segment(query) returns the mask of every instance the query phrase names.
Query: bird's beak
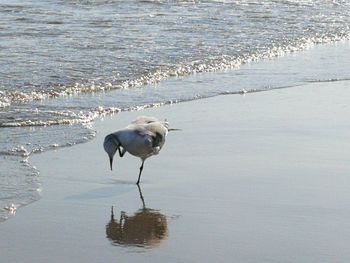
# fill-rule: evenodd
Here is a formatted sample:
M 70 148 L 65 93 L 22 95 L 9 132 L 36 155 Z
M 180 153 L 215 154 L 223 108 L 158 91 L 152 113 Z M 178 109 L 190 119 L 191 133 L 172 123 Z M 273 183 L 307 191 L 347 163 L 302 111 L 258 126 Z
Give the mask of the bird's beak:
M 113 158 L 114 157 L 109 157 L 110 163 L 110 167 L 112 171 Z

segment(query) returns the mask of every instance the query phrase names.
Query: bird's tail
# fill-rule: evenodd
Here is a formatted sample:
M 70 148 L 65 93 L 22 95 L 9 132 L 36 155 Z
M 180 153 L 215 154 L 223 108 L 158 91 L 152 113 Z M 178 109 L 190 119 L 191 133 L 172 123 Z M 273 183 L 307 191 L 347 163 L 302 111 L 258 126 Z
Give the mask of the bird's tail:
M 168 132 L 171 131 L 181 131 L 181 129 L 171 128 L 169 128 L 169 121 L 168 123 L 167 119 L 163 119 L 165 120 L 162 122 L 165 127 L 166 127 Z

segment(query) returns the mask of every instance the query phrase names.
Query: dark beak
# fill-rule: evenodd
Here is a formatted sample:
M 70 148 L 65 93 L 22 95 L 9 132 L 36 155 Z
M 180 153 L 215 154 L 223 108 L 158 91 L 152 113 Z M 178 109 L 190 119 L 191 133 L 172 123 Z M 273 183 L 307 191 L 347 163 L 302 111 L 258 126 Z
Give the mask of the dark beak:
M 110 163 L 110 167 L 112 171 L 113 158 L 114 157 L 109 157 Z

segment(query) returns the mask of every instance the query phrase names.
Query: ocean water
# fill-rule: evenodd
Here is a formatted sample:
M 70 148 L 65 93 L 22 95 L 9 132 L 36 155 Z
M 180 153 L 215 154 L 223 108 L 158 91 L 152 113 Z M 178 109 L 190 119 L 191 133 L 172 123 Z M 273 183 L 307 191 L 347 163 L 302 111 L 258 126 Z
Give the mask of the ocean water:
M 302 52 L 323 44 L 339 42 L 350 38 L 350 4 L 346 1 L 297 0 L 275 1 L 251 1 L 247 0 L 225 1 L 136 1 L 104 0 L 88 1 L 82 0 L 48 1 L 34 0 L 9 2 L 0 0 L 0 204 L 0 221 L 7 219 L 19 207 L 39 199 L 42 188 L 40 182 L 40 171 L 27 162 L 31 154 L 87 141 L 94 137 L 93 121 L 107 114 L 197 99 L 224 94 L 264 91 L 271 89 L 295 86 L 312 81 L 333 81 L 350 79 L 350 75 L 345 68 L 332 68 L 322 56 L 322 50 L 317 54 L 321 62 L 290 71 L 288 64 L 281 68 L 276 61 L 276 69 L 262 76 L 258 69 L 245 71 L 245 67 L 264 60 Z M 198 78 L 196 85 L 182 85 L 177 82 L 173 85 L 158 85 L 162 80 L 178 80 L 207 72 L 222 72 L 233 69 L 232 84 L 218 87 Z M 342 56 L 344 62 L 349 60 Z

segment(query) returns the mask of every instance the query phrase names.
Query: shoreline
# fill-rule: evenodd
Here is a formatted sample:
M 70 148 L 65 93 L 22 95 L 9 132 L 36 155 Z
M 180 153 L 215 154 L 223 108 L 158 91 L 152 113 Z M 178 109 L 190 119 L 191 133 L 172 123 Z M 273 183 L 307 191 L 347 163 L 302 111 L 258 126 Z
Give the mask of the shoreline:
M 198 98 L 212 97 L 216 94 L 232 94 L 236 92 L 244 94 L 244 90 L 248 93 L 260 90 L 267 90 L 298 86 L 310 82 L 320 82 L 342 80 L 348 79 L 347 65 L 349 60 L 350 46 L 348 40 L 324 45 L 318 45 L 309 50 L 291 54 L 286 56 L 247 64 L 238 69 L 221 72 L 197 74 L 183 78 L 171 78 L 154 86 L 146 86 L 141 89 L 130 90 L 132 94 L 130 101 L 142 97 L 152 98 L 154 94 L 168 94 L 167 99 L 151 100 L 149 105 L 139 106 L 141 110 L 151 105 L 155 107 L 175 101 L 179 98 L 185 98 L 186 91 L 198 91 Z M 15 206 L 20 208 L 39 199 L 41 190 L 40 182 L 41 176 L 36 176 L 37 170 L 32 167 L 27 168 L 27 159 L 21 160 L 22 166 L 17 164 L 22 157 L 10 156 L 0 159 L 3 164 L 3 173 L 5 177 L 2 184 L 4 191 L 0 203 L 3 208 Z M 16 135 L 17 146 L 13 148 L 13 152 L 25 156 L 31 152 L 41 151 L 50 148 L 59 149 L 68 145 L 73 145 L 77 142 L 83 142 L 95 133 L 89 129 L 80 130 L 79 126 L 67 126 L 49 126 L 45 128 L 36 128 L 26 135 L 23 131 Z M 0 209 L 0 221 L 8 218 L 9 214 L 5 209 Z M 40 137 L 43 141 L 52 139 L 52 143 L 45 145 L 33 143 Z M 104 95 L 101 100 L 114 100 L 113 91 L 111 97 Z M 59 100 L 54 103 L 69 103 L 69 101 Z M 216 90 L 215 94 L 208 92 L 211 90 Z M 174 98 L 170 95 L 174 93 Z M 13 196 L 13 192 L 18 193 Z
M 350 212 L 347 206 L 350 196 L 347 190 L 349 165 L 346 158 L 349 152 L 346 146 L 350 127 L 347 117 L 350 111 L 347 99 L 349 81 L 314 83 L 294 88 L 242 95 L 227 95 L 144 110 L 140 112 L 127 112 L 96 122 L 97 137 L 90 142 L 33 156 L 30 161 L 40 169 L 43 183 L 43 199 L 21 209 L 15 217 L 0 225 L 2 236 L 0 243 L 3 261 L 10 262 L 97 262 L 117 259 L 121 262 L 211 262 L 216 261 L 275 262 L 346 261 L 350 259 L 346 245 L 350 240 L 349 226 Z M 106 134 L 124 126 L 141 114 L 168 119 L 172 128 L 181 128 L 182 132 L 170 133 L 164 147 L 158 156 L 151 157 L 145 163 L 141 185 L 145 206 L 135 183 L 140 163 L 139 159 L 129 155 L 116 159 L 114 172 L 109 171 L 108 159 L 101 145 Z M 120 226 L 119 217 L 123 215 L 138 221 L 144 232 L 122 229 L 131 236 L 130 240 L 109 233 Z M 142 245 L 134 240 L 143 239 Z M 113 206 L 114 210 L 113 218 L 110 211 Z

